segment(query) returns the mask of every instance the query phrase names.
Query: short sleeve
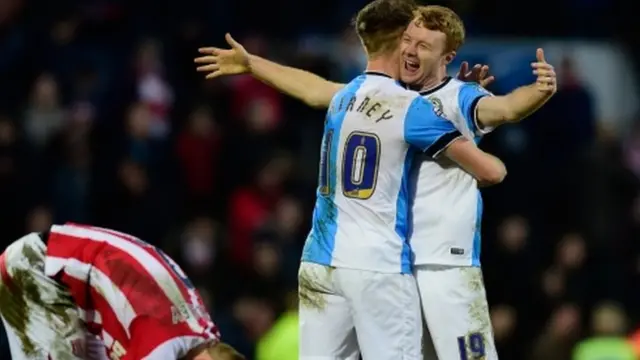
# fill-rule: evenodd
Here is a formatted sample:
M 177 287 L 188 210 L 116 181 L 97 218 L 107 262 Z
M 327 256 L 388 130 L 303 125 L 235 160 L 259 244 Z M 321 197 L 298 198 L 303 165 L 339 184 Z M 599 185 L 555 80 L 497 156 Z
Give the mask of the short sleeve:
M 441 153 L 452 142 L 463 135 L 454 127 L 453 123 L 442 117 L 442 113 L 438 113 L 432 104 L 427 100 L 419 96 L 410 105 L 406 116 L 404 125 L 405 129 L 405 141 L 410 144 L 418 148 L 430 156 L 435 157 Z
M 465 83 L 460 87 L 458 95 L 458 104 L 470 130 L 477 136 L 481 136 L 490 132 L 495 128 L 489 127 L 484 127 L 479 124 L 477 120 L 477 106 L 480 99 L 486 96 L 493 96 L 493 94 L 476 83 Z

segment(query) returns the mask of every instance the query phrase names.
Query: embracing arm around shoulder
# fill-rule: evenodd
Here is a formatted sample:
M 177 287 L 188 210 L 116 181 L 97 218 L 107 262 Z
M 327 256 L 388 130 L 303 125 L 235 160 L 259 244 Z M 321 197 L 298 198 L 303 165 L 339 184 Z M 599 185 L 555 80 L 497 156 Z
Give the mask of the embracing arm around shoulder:
M 496 157 L 479 149 L 474 142 L 467 139 L 457 130 L 451 122 L 437 115 L 431 103 L 419 96 L 410 106 L 405 122 L 405 140 L 410 144 L 418 148 L 431 157 L 435 158 L 444 155 L 470 174 L 483 186 L 497 184 L 503 181 L 506 174 L 506 168 L 503 162 Z
M 450 121 L 438 116 L 431 103 L 418 96 L 409 107 L 405 121 L 405 138 L 406 142 L 416 147 L 433 158 L 443 155 L 449 158 L 477 179 L 480 184 L 485 185 L 500 183 L 506 175 L 506 169 L 503 163 L 497 158 L 481 150 L 471 141 L 463 137 Z
M 496 157 L 481 150 L 471 141 L 462 137 L 453 142 L 443 151 L 443 155 L 456 163 L 464 170 L 473 176 L 478 181 L 480 186 L 485 186 L 497 184 L 503 181 L 507 173 L 506 167 L 502 161 Z
M 332 82 L 310 72 L 292 67 L 282 65 L 255 55 L 249 55 L 249 65 L 250 71 L 253 76 L 280 91 L 288 95 L 298 99 L 310 106 L 316 108 L 327 108 L 336 92 L 343 88 L 344 84 Z

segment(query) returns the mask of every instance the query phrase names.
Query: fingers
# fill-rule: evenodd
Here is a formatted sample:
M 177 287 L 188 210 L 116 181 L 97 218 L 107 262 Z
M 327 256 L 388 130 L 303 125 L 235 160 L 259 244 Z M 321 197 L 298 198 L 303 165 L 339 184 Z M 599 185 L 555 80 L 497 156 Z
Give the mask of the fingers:
M 198 57 L 194 59 L 194 63 L 203 64 L 214 63 L 218 61 L 218 60 L 217 56 L 201 56 L 203 57 Z
M 213 79 L 223 74 L 222 73 L 222 72 L 218 70 L 206 75 L 205 78 L 205 79 L 210 80 L 208 79 Z
M 553 71 L 554 67 L 550 64 L 545 62 L 532 62 L 531 65 L 534 69 L 552 69 Z
M 459 73 L 459 77 L 461 80 L 469 82 L 469 81 L 476 82 L 479 80 L 478 77 L 480 67 L 477 63 L 474 67 L 469 70 L 468 66 L 468 62 L 465 68 L 465 72 Z M 461 70 L 462 72 L 462 68 L 461 66 Z
M 193 63 L 200 64 L 195 68 L 199 72 L 206 73 L 205 79 L 212 79 L 224 75 L 240 73 L 240 70 L 235 71 L 234 66 L 238 67 L 240 65 L 234 63 L 234 55 L 244 50 L 241 45 L 234 40 L 228 32 L 225 36 L 226 41 L 232 49 L 222 49 L 214 47 L 202 47 L 198 49 L 198 52 L 203 55 L 195 58 Z
M 489 71 L 489 66 L 487 65 L 483 65 L 480 69 L 478 79 L 481 80 L 482 80 L 488 75 Z
M 537 76 L 536 83 L 540 90 L 554 92 L 556 88 L 557 84 L 557 79 L 556 74 L 552 66 L 547 64 L 543 64 L 537 63 L 539 65 L 547 65 L 534 67 L 533 74 Z
M 539 70 L 535 70 L 534 69 L 533 74 L 539 77 L 555 77 L 556 75 L 554 70 L 541 69 Z
M 207 72 L 218 71 L 219 69 L 219 65 L 217 64 L 212 64 L 208 65 L 205 65 L 197 67 L 196 70 L 199 72 Z
M 537 85 L 537 89 L 542 92 L 552 94 L 556 92 L 557 88 L 556 84 L 554 83 L 544 83 L 538 82 Z
M 555 70 L 550 64 L 546 63 L 533 63 L 532 66 L 534 70 L 531 72 L 538 77 L 538 81 L 543 80 L 541 81 L 547 82 L 551 80 L 555 82 L 556 76 Z
M 221 49 L 214 47 L 203 47 L 198 49 L 198 52 L 202 54 L 210 54 L 214 55 L 218 54 Z
M 533 74 L 539 76 L 541 75 L 548 76 L 552 75 L 555 76 L 555 71 L 553 66 L 547 63 L 532 63 L 531 65 L 533 69 Z
M 547 84 L 554 85 L 556 82 L 556 77 L 554 76 L 538 76 L 536 80 L 537 83 L 540 84 Z
M 536 51 L 536 62 L 531 63 L 533 70 L 533 74 L 537 77 L 536 82 L 538 89 L 545 92 L 554 93 L 557 88 L 557 76 L 554 68 L 551 64 L 547 63 L 544 52 L 543 48 L 538 48 Z
M 556 86 L 556 83 L 555 78 L 546 77 L 544 78 L 538 78 L 536 81 L 537 85 L 541 87 L 543 90 L 546 89 L 550 89 Z
M 463 61 L 460 66 L 460 68 L 458 74 L 458 78 L 464 77 L 467 73 L 469 69 L 469 65 L 468 62 L 464 61 Z
M 470 73 L 469 72 L 469 76 L 471 80 L 479 83 L 487 76 L 489 69 L 488 65 L 483 65 L 477 64 L 475 65 L 474 65 Z
M 207 64 L 205 65 L 199 66 L 195 69 L 199 72 L 214 72 L 214 74 L 219 72 L 219 66 L 217 62 L 218 60 L 216 56 L 205 56 L 194 59 L 194 62 L 198 64 Z M 209 79 L 209 75 L 207 75 L 206 78 Z M 218 75 L 214 76 L 215 77 Z
M 235 49 L 243 48 L 242 47 L 242 45 L 236 41 L 232 37 L 229 33 L 226 33 L 225 35 L 225 39 L 230 46 Z
M 476 64 L 473 68 L 471 75 L 472 79 L 477 82 L 483 87 L 487 87 L 490 84 L 495 80 L 495 77 L 491 76 L 491 80 L 487 81 L 486 80 L 487 77 L 490 69 L 488 65 L 484 65 Z
M 495 76 L 490 76 L 480 81 L 480 85 L 485 88 L 487 87 L 495 81 Z
M 194 59 L 194 63 L 199 64 L 206 64 L 197 67 L 196 70 L 198 72 L 210 73 L 205 76 L 205 79 L 212 79 L 221 75 L 221 72 L 219 71 L 218 58 L 217 54 L 219 49 L 215 48 L 201 48 L 197 51 L 204 54 L 213 54 L 211 55 L 198 57 Z
M 491 76 L 489 78 L 489 66 L 487 65 L 476 64 L 469 70 L 469 65 L 466 61 L 461 63 L 460 70 L 458 74 L 458 79 L 468 82 L 476 82 L 485 87 L 495 81 L 495 77 Z
M 541 48 L 538 48 L 536 51 L 536 58 L 538 62 L 542 63 L 546 63 L 544 52 L 545 51 Z
M 481 69 L 481 65 L 479 64 L 475 64 L 471 70 L 468 75 L 472 77 L 473 80 L 479 80 L 478 76 L 479 76 Z

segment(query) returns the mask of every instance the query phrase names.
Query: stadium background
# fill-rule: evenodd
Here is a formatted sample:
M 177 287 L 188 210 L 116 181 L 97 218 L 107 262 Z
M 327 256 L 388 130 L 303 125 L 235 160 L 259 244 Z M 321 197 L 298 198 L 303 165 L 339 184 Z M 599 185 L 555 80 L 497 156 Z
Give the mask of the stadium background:
M 247 76 L 204 82 L 191 63 L 200 45 L 223 45 L 223 33 L 230 30 L 250 51 L 345 82 L 362 69 L 362 55 L 348 25 L 351 16 L 366 0 L 327 0 L 310 2 L 293 0 L 164 0 L 0 0 L 0 249 L 26 232 L 42 230 L 52 222 L 86 222 L 129 232 L 164 248 L 179 261 L 201 289 L 227 341 L 254 360 L 295 360 L 295 287 L 297 264 L 312 208 L 323 114 L 285 97 Z M 436 2 L 451 7 L 464 17 L 470 39 L 459 57 L 472 62 L 488 62 L 499 79 L 491 89 L 499 94 L 532 80 L 529 67 L 537 46 L 544 46 L 559 74 L 559 92 L 547 106 L 520 125 L 506 126 L 487 137 L 481 146 L 504 159 L 510 172 L 505 182 L 484 192 L 486 208 L 483 226 L 483 263 L 497 341 L 502 359 L 571 359 L 575 343 L 607 332 L 630 336 L 640 323 L 640 122 L 635 119 L 638 108 L 639 25 L 630 2 L 599 0 L 542 0 L 527 3 L 505 0 Z M 3 335 L 0 339 L 0 359 L 10 359 Z

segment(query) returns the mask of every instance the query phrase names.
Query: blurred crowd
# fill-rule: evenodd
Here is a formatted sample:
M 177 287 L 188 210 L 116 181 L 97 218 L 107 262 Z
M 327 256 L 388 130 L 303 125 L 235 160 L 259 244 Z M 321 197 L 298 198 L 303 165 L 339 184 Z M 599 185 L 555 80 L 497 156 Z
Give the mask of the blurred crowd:
M 204 82 L 191 62 L 199 45 L 221 43 L 223 30 L 236 30 L 249 51 L 302 67 L 337 80 L 348 80 L 349 66 L 296 49 L 298 34 L 341 34 L 352 13 L 366 1 L 296 2 L 292 0 L 256 1 L 166 1 L 84 0 L 44 1 L 1 0 L 0 9 L 0 250 L 26 232 L 45 230 L 50 224 L 71 221 L 99 225 L 130 233 L 164 249 L 181 264 L 201 292 L 226 340 L 254 360 L 295 360 L 297 268 L 314 201 L 323 112 L 309 109 L 247 76 Z M 589 360 L 591 340 L 629 337 L 640 323 L 640 122 L 618 135 L 600 127 L 593 109 L 597 101 L 567 58 L 558 65 L 560 92 L 540 111 L 521 124 L 502 127 L 483 140 L 482 147 L 504 159 L 510 173 L 503 184 L 483 191 L 486 209 L 483 226 L 483 264 L 496 339 L 502 359 Z M 472 35 L 498 33 L 544 35 L 550 29 L 527 33 L 527 15 L 496 25 L 484 2 L 446 2 L 464 15 Z M 623 5 L 613 2 L 566 0 L 560 12 L 578 9 L 604 22 Z M 572 17 L 571 26 L 553 19 L 548 26 L 563 35 L 591 34 L 583 16 Z M 612 26 L 609 36 L 624 40 L 627 30 Z M 4 335 L 0 340 L 0 359 L 10 359 Z M 512 9 L 514 2 L 492 0 L 491 4 Z M 284 356 L 275 349 L 293 349 Z M 282 16 L 300 11 L 301 17 Z M 270 11 L 283 21 L 273 21 Z M 254 8 L 243 12 L 243 4 Z

